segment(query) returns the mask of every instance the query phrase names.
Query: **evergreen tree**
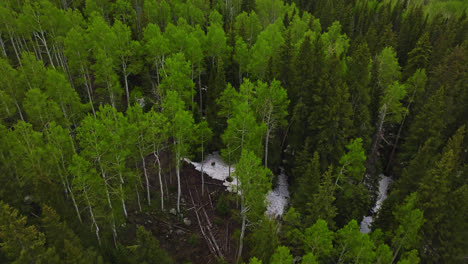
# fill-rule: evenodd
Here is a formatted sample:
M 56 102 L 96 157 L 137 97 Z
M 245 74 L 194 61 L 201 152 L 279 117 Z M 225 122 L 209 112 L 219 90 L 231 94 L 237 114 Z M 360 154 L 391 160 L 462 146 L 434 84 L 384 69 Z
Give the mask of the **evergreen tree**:
M 151 232 L 146 230 L 143 226 L 138 226 L 136 233 L 137 236 L 136 245 L 128 247 L 130 251 L 135 258 L 135 263 L 142 263 L 149 264 L 154 263 L 169 264 L 173 263 L 173 261 L 164 250 L 160 248 L 158 240 L 152 236 Z
M 11 261 L 13 263 L 61 263 L 54 247 L 47 247 L 46 242 L 45 235 L 37 230 L 36 226 L 26 226 L 26 217 L 20 215 L 19 211 L 0 201 L 0 238 L 2 242 L 0 244 L 0 249 L 5 255 L 7 261 Z
M 417 43 L 415 48 L 408 53 L 408 62 L 405 68 L 404 72 L 404 76 L 411 76 L 417 69 L 421 69 L 428 68 L 430 61 L 431 54 L 432 50 L 431 44 L 429 41 L 429 37 L 428 33 L 424 33 L 419 39 Z
M 452 200 L 458 196 L 460 191 L 466 193 L 466 188 L 459 185 L 453 185 L 454 180 L 460 172 L 461 167 L 461 155 L 463 140 L 465 133 L 465 128 L 463 125 L 448 142 L 444 149 L 441 157 L 433 169 L 429 171 L 421 181 L 419 186 L 420 200 L 420 206 L 424 213 L 425 222 L 422 228 L 424 235 L 423 240 L 425 245 L 433 249 L 424 255 L 431 258 L 430 262 L 445 261 L 454 261 L 457 259 L 461 259 L 463 254 L 461 250 L 466 243 L 458 239 L 460 233 L 456 230 L 464 226 L 454 226 L 452 220 L 459 219 L 458 217 L 452 218 L 451 206 L 457 206 L 458 202 Z M 462 242 L 460 246 L 445 241 L 457 241 Z

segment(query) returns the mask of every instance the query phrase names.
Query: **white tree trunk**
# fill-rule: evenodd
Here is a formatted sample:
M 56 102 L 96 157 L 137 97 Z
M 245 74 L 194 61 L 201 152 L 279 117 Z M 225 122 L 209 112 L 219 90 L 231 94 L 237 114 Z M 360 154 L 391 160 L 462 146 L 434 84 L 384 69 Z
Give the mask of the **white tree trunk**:
M 25 121 L 20 107 L 17 101 L 15 99 L 15 104 L 18 110 L 18 112 L 22 121 Z
M 128 213 L 127 212 L 124 198 L 122 196 L 121 200 L 124 213 L 125 217 L 127 218 L 128 217 Z M 122 186 L 121 187 L 122 189 Z
M 149 185 L 149 179 L 146 167 L 145 158 L 141 154 L 143 168 L 145 177 L 146 185 L 147 195 L 148 205 L 151 205 L 150 188 Z
M 129 108 L 130 106 L 130 98 L 128 82 L 128 74 L 126 69 L 127 67 L 124 63 L 122 66 L 123 70 L 124 80 L 125 88 L 127 99 L 127 104 Z
M 103 169 L 101 164 L 100 162 L 100 158 L 98 158 L 98 161 L 101 172 L 101 175 L 104 180 L 104 184 L 106 192 L 106 194 L 108 202 L 110 208 L 112 209 L 112 204 L 110 198 L 110 196 L 108 188 L 107 179 L 104 169 Z
M 180 160 L 178 156 L 177 158 L 176 165 L 176 169 L 177 181 L 178 187 L 177 204 L 177 212 L 180 213 L 180 206 L 181 190 L 180 173 Z
M 15 52 L 15 54 L 18 60 L 19 65 L 22 67 L 22 65 L 18 50 L 14 42 L 14 40 L 12 36 L 11 35 L 10 33 L 10 40 L 12 44 L 13 48 Z
M 245 235 L 246 223 L 246 212 L 243 210 L 245 209 L 242 201 L 241 211 L 242 217 L 242 222 L 241 233 L 239 239 L 239 246 L 237 256 L 237 263 L 240 263 L 241 261 L 243 246 L 243 240 Z M 243 201 L 243 198 L 242 199 Z
M 0 36 L 0 45 L 2 49 L 2 53 L 6 58 L 7 56 L 7 55 L 3 39 L 1 35 Z
M 270 133 L 270 129 L 271 128 L 267 127 L 265 143 L 265 168 L 267 168 L 268 160 L 268 149 Z
M 89 101 L 91 105 L 92 111 L 95 118 L 96 116 L 96 115 L 94 106 L 92 96 L 92 90 L 91 83 L 89 79 L 89 75 L 86 73 L 84 68 L 82 64 L 81 67 L 82 73 L 84 80 L 85 78 L 85 84 L 88 96 Z
M 95 232 L 99 245 L 101 245 L 101 243 L 99 233 L 99 227 L 96 221 L 92 207 L 88 197 L 86 189 L 84 191 L 86 200 L 87 202 L 90 213 L 91 218 L 92 222 L 92 226 L 93 224 L 95 227 Z
M 158 174 L 160 187 L 161 203 L 161 210 L 164 211 L 164 194 L 162 178 L 161 169 L 161 165 L 159 157 L 156 153 L 155 151 L 154 154 L 154 155 L 158 164 Z
M 142 206 L 141 208 L 140 198 L 138 190 L 138 186 L 136 184 L 135 186 L 137 197 L 137 201 L 140 213 L 141 211 L 142 213 Z

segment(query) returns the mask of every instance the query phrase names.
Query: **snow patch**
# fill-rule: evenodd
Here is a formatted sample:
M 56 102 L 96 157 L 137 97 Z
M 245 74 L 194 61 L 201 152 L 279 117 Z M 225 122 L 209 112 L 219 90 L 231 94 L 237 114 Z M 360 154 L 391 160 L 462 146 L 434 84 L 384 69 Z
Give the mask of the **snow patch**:
M 190 159 L 185 159 L 185 161 L 195 166 L 196 170 L 204 173 L 213 179 L 215 179 L 223 182 L 223 185 L 227 187 L 227 191 L 232 192 L 236 192 L 238 184 L 237 178 L 233 176 L 235 169 L 234 165 L 229 168 L 229 166 L 221 157 L 218 152 L 215 152 L 206 156 L 205 160 L 199 163 L 188 160 Z M 281 173 L 278 177 L 278 183 L 276 188 L 268 193 L 266 199 L 268 204 L 266 214 L 270 217 L 277 217 L 282 215 L 288 202 L 289 195 L 287 179 L 283 169 L 281 169 Z M 231 175 L 231 181 L 228 181 L 229 175 Z
M 232 175 L 235 170 L 234 166 L 229 167 L 229 165 L 223 161 L 223 160 L 217 151 L 213 153 L 206 156 L 205 160 L 199 163 L 195 162 L 185 159 L 185 161 L 194 165 L 196 170 L 201 172 L 202 171 L 211 178 L 217 180 L 222 181 L 224 186 L 226 186 L 228 191 L 235 192 L 237 188 L 237 179 Z M 231 182 L 228 181 L 229 175 L 231 175 Z
M 273 190 L 269 192 L 266 198 L 268 204 L 266 214 L 271 218 L 276 217 L 283 216 L 284 210 L 288 203 L 289 195 L 287 177 L 284 172 L 284 168 L 281 168 L 281 173 L 278 177 L 277 187 Z
M 388 186 L 391 184 L 392 180 L 391 178 L 382 174 L 378 176 L 380 177 L 379 186 L 378 198 L 376 202 L 376 205 L 372 209 L 372 213 L 375 214 L 378 212 L 382 205 L 383 201 L 387 198 L 387 194 Z M 365 216 L 362 221 L 361 223 L 361 227 L 360 229 L 361 233 L 368 233 L 372 230 L 370 230 L 370 225 L 371 225 L 373 221 L 373 217 L 371 216 Z

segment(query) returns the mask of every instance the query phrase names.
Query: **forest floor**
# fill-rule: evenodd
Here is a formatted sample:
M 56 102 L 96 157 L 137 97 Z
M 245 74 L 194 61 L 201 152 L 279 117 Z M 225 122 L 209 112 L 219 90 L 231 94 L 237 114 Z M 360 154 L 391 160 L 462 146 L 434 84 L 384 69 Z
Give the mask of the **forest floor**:
M 132 229 L 139 225 L 143 226 L 157 237 L 160 242 L 160 246 L 168 251 L 169 255 L 174 258 L 175 263 L 217 263 L 217 258 L 221 257 L 230 264 L 235 262 L 237 246 L 237 236 L 233 236 L 234 231 L 239 228 L 239 222 L 234 220 L 235 216 L 230 209 L 235 207 L 235 202 L 224 199 L 228 193 L 222 181 L 205 176 L 205 186 L 204 195 L 202 195 L 202 177 L 192 164 L 183 163 L 181 174 L 182 183 L 181 214 L 175 215 L 177 195 L 177 182 L 173 171 L 163 171 L 165 198 L 165 212 L 161 211 L 159 197 L 153 197 L 152 204 L 149 210 L 142 212 L 135 210 L 130 213 L 128 220 Z M 157 169 L 154 166 L 148 170 L 151 178 L 150 184 L 152 191 L 160 191 Z M 167 156 L 161 158 L 162 168 L 170 162 Z M 147 156 L 147 164 L 154 164 L 155 156 Z M 221 198 L 224 210 L 216 209 Z

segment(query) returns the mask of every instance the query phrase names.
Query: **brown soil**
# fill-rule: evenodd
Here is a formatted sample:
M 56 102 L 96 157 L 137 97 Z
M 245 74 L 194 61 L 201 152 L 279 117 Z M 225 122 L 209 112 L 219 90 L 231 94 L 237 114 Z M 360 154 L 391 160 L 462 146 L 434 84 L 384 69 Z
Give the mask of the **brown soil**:
M 165 194 L 165 212 L 160 210 L 158 170 L 153 165 L 156 157 L 149 155 L 146 160 L 148 171 L 151 180 L 150 185 L 153 192 L 152 197 L 154 206 L 146 212 L 139 212 L 132 210 L 127 221 L 134 225 L 142 225 L 159 239 L 161 247 L 167 250 L 176 263 L 215 263 L 220 256 L 228 263 L 234 263 L 235 261 L 237 239 L 232 237 L 234 230 L 240 227 L 238 223 L 232 219 L 231 215 L 221 216 L 216 210 L 216 204 L 221 194 L 227 192 L 221 181 L 212 179 L 205 175 L 205 192 L 202 196 L 202 182 L 200 173 L 190 164 L 184 163 L 181 173 L 181 186 L 182 190 L 181 209 L 181 216 L 176 216 L 168 212 L 173 208 L 176 208 L 177 194 L 177 183 L 174 169 L 163 171 L 163 182 Z M 163 168 L 173 168 L 168 153 L 163 153 L 160 157 Z M 183 218 L 189 218 L 191 225 L 184 224 Z M 145 200 L 143 192 L 140 196 L 142 204 Z M 235 208 L 235 203 L 231 203 L 231 208 Z

